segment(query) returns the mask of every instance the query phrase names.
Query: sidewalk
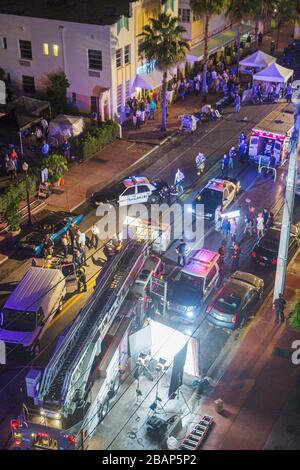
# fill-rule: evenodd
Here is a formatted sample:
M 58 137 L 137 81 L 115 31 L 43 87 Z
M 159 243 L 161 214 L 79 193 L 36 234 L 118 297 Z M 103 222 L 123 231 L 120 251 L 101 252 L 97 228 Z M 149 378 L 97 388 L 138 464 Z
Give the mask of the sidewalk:
M 270 442 L 274 443 L 272 449 L 279 447 L 284 432 L 288 433 L 289 429 L 293 429 L 295 434 L 295 425 L 283 429 L 276 424 L 279 419 L 283 420 L 281 413 L 286 407 L 286 403 L 292 391 L 295 395 L 295 387 L 298 379 L 298 395 L 299 393 L 299 380 L 300 367 L 291 363 L 292 341 L 300 339 L 300 332 L 295 332 L 286 322 L 280 325 L 274 324 L 274 312 L 272 308 L 272 299 L 269 295 L 259 315 L 245 331 L 242 343 L 232 359 L 228 367 L 210 396 L 204 398 L 200 406 L 199 414 L 208 414 L 213 416 L 215 420 L 215 425 L 202 448 L 209 450 L 227 450 L 231 449 L 250 450 L 258 450 L 266 447 L 270 448 Z M 299 271 L 290 269 L 287 276 L 286 283 L 285 297 L 288 302 L 286 312 L 288 315 L 297 296 L 297 288 L 299 284 Z M 214 408 L 214 401 L 220 398 L 224 401 L 224 412 L 218 415 Z M 296 260 L 298 267 L 300 260 L 300 252 L 297 253 Z M 299 449 L 300 438 L 298 434 L 297 444 Z M 271 435 L 272 439 L 268 441 Z

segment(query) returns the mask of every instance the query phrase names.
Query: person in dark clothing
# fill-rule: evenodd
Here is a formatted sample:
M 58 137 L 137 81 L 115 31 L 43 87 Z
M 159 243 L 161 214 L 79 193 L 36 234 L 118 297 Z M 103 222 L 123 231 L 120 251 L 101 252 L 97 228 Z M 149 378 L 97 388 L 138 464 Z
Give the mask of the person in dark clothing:
M 272 212 L 270 212 L 269 215 L 266 225 L 266 229 L 268 229 L 274 226 L 274 213 Z
M 44 237 L 43 246 L 43 255 L 46 259 L 46 257 L 53 254 L 54 247 L 54 243 L 52 239 L 50 234 L 47 234 L 45 238 Z
M 164 186 L 162 189 L 162 196 L 163 202 L 164 202 L 170 206 L 171 204 L 171 197 L 170 190 L 168 186 Z
M 74 249 L 73 259 L 72 257 L 72 262 L 78 270 L 83 264 L 83 260 L 81 256 L 80 251 L 76 249 L 75 251 Z
M 221 285 L 224 277 L 225 261 L 225 251 L 224 244 L 223 244 L 219 247 L 218 252 L 220 256 L 218 261 L 219 271 L 219 285 Z
M 233 251 L 231 256 L 232 262 L 231 271 L 232 273 L 239 270 L 239 265 L 240 251 L 239 246 L 236 242 L 234 245 Z
M 75 241 L 76 237 L 76 235 L 78 228 L 75 224 L 74 222 L 71 222 L 68 232 L 69 234 L 71 245 L 71 249 L 74 250 Z
M 284 300 L 283 294 L 279 293 L 277 300 L 276 298 L 273 304 L 273 308 L 275 311 L 275 323 L 279 324 L 279 317 L 282 323 L 284 320 L 284 310 L 286 303 L 285 298 Z
M 267 208 L 264 208 L 262 214 L 263 219 L 264 223 L 264 228 L 267 228 L 267 223 L 269 216 L 269 212 Z
M 186 263 L 186 244 L 182 238 L 180 241 L 180 243 L 176 248 L 176 252 L 178 256 L 177 261 L 177 266 L 181 266 L 184 267 Z

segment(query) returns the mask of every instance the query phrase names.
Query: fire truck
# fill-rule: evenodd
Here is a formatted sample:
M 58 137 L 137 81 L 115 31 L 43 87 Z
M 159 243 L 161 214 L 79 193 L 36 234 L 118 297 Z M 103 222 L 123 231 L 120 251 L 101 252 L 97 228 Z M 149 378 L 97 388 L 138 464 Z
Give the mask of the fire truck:
M 279 112 L 274 112 L 270 114 L 264 119 L 254 128 L 252 129 L 249 141 L 249 147 L 248 151 L 249 155 L 249 160 L 251 163 L 268 166 L 274 154 L 275 160 L 275 167 L 278 167 L 284 164 L 288 156 L 289 141 L 292 133 L 294 121 L 294 114 L 292 109 L 287 106 L 286 108 Z
M 145 297 L 156 289 L 161 281 L 161 261 L 159 257 L 152 255 L 146 242 L 128 241 L 123 246 L 122 250 L 106 263 L 100 274 L 92 296 L 60 339 L 54 352 L 44 371 L 37 369 L 30 369 L 25 379 L 26 398 L 21 416 L 11 422 L 12 440 L 11 449 L 42 449 L 55 450 L 86 449 L 94 430 L 107 414 L 111 405 L 117 396 L 120 385 L 130 374 L 130 352 L 128 346 L 128 339 L 131 332 L 136 330 L 137 316 L 141 324 L 145 316 Z

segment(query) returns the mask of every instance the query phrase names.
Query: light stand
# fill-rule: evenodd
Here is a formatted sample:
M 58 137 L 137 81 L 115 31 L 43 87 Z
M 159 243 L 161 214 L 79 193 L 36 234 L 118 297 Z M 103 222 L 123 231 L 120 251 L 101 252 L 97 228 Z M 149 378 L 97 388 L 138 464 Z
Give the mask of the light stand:
M 31 226 L 33 225 L 32 221 L 30 203 L 30 181 L 28 176 L 28 172 L 29 166 L 27 163 L 28 162 L 23 162 L 22 166 L 22 170 L 25 172 L 26 180 L 26 197 L 27 201 L 28 219 L 28 225 Z

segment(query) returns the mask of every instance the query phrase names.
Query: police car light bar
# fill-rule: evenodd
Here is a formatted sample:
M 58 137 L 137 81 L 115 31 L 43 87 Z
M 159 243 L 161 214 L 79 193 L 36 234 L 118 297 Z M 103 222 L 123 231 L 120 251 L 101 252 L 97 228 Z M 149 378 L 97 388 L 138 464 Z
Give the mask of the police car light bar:
M 233 211 L 228 213 L 222 213 L 221 216 L 223 219 L 226 215 L 228 218 L 228 219 L 237 218 L 240 216 L 240 210 L 235 210 L 237 211 Z

